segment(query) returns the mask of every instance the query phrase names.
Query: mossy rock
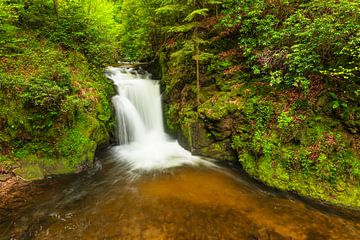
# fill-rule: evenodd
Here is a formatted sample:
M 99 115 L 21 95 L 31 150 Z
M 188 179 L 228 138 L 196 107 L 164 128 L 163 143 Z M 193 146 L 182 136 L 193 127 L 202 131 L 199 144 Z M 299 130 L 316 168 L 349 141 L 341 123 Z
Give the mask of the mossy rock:
M 231 148 L 230 139 L 219 142 L 217 142 L 213 143 L 206 147 L 199 149 L 195 150 L 199 155 L 223 161 L 234 161 L 236 160 L 236 156 L 232 150 Z
M 27 163 L 25 164 L 19 168 L 15 169 L 14 172 L 16 175 L 20 176 L 24 179 L 29 181 L 33 180 L 37 180 L 45 178 L 44 177 L 43 169 L 39 164 L 33 163 Z

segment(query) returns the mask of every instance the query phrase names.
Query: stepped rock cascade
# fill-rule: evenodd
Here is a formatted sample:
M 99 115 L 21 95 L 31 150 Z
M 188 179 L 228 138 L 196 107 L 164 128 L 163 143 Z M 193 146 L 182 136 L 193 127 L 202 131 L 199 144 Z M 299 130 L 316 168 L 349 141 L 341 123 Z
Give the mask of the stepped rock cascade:
M 192 156 L 191 153 L 182 148 L 176 141 L 171 139 L 164 131 L 163 124 L 161 100 L 160 87 L 159 81 L 151 80 L 149 74 L 140 74 L 132 68 L 122 68 L 108 67 L 106 70 L 106 76 L 112 80 L 116 87 L 118 94 L 112 99 L 116 114 L 116 123 L 117 121 L 116 131 L 117 141 L 119 145 L 111 149 L 113 156 L 120 161 L 129 165 L 131 170 L 145 170 L 162 169 L 179 166 L 186 164 L 196 165 L 201 162 L 206 163 L 198 157 Z

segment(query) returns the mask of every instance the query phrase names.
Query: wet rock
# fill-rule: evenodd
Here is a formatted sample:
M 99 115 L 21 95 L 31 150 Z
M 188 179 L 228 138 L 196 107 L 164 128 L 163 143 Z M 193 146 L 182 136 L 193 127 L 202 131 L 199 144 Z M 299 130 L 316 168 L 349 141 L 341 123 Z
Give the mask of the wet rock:
M 192 85 L 188 84 L 181 90 L 181 103 L 184 104 L 194 101 L 195 98 L 196 100 L 196 96 L 195 92 L 191 91 Z
M 215 142 L 213 141 L 215 140 L 211 139 L 208 131 L 206 128 L 204 123 L 200 122 L 198 123 L 194 124 L 193 123 L 191 131 L 192 130 L 193 145 L 194 149 L 199 149 L 210 145 Z
M 0 182 L 5 182 L 14 176 L 13 174 L 8 173 L 6 174 L 0 174 Z
M 7 181 L 0 182 L 0 209 L 3 209 L 16 208 L 24 204 L 26 201 L 27 195 L 28 197 L 30 193 L 25 191 L 24 190 L 28 184 L 28 183 L 17 177 L 12 176 L 9 178 L 5 180 Z
M 202 122 L 196 122 L 198 123 L 189 124 L 181 126 L 182 127 L 181 132 L 178 137 L 178 140 L 181 146 L 193 152 L 195 152 L 199 149 L 206 147 L 214 143 L 214 140 L 210 138 L 209 131 L 205 128 L 205 124 Z
M 217 140 L 210 131 L 206 127 L 205 123 L 201 121 L 188 125 L 183 125 L 181 133 L 178 138 L 180 145 L 189 150 L 194 154 L 221 160 L 230 160 L 228 161 L 236 160 L 236 155 L 231 147 L 231 142 L 229 138 L 219 137 L 221 140 Z M 231 132 L 227 135 L 227 136 L 231 136 Z
M 209 130 L 216 140 L 221 141 L 231 136 L 233 131 L 232 129 L 233 125 L 233 120 L 230 116 L 222 120 L 211 123 L 213 124 L 208 124 Z
M 263 229 L 258 230 L 258 240 L 291 240 L 292 238 L 282 236 L 282 235 L 270 229 L 265 228 L 261 228 Z
M 258 232 L 258 239 L 261 240 L 270 240 L 270 237 L 266 228 L 262 228 L 264 229 L 260 229 Z
M 198 154 L 204 156 L 209 157 L 220 160 L 233 161 L 237 160 L 236 159 L 236 154 L 232 151 L 230 139 L 225 140 L 220 142 L 216 142 L 208 146 L 201 149 L 197 149 Z

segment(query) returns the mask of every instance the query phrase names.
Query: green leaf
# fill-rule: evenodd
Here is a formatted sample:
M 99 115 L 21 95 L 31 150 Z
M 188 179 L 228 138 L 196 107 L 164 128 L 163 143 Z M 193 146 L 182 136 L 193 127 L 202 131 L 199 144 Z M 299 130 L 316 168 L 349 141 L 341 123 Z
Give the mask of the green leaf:
M 159 8 L 155 10 L 155 13 L 159 15 L 164 14 L 170 14 L 174 12 L 182 12 L 184 10 L 184 6 L 180 4 L 174 4 L 172 5 L 167 5 Z
M 329 96 L 336 100 L 338 100 L 338 96 L 334 93 L 333 92 L 329 92 Z
M 195 22 L 191 23 L 183 25 L 171 27 L 169 27 L 167 31 L 170 33 L 171 33 L 188 32 L 199 25 L 199 23 L 198 22 Z
M 184 22 L 190 22 L 194 20 L 197 16 L 203 16 L 203 17 L 207 16 L 207 14 L 209 10 L 206 8 L 202 8 L 204 9 L 198 9 L 193 11 L 188 15 L 187 16 L 184 20 Z
M 334 109 L 338 109 L 336 108 L 340 107 L 340 105 L 339 101 L 334 101 L 332 107 Z

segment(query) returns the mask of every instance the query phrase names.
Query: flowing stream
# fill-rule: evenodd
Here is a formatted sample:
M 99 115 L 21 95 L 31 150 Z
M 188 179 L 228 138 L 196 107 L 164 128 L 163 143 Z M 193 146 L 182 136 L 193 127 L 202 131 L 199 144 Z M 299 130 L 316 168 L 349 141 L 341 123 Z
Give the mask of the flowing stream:
M 332 208 L 306 203 L 290 195 L 265 189 L 231 167 L 213 163 L 192 155 L 164 133 L 159 86 L 157 81 L 150 80 L 148 75 L 140 75 L 131 69 L 107 68 L 107 75 L 116 85 L 118 93 L 112 100 L 116 111 L 118 146 L 114 146 L 98 154 L 94 169 L 78 174 L 54 177 L 30 184 L 15 201 L 13 206 L 0 205 L 0 239 L 187 239 L 261 239 L 360 239 L 360 214 L 347 214 L 338 212 Z

